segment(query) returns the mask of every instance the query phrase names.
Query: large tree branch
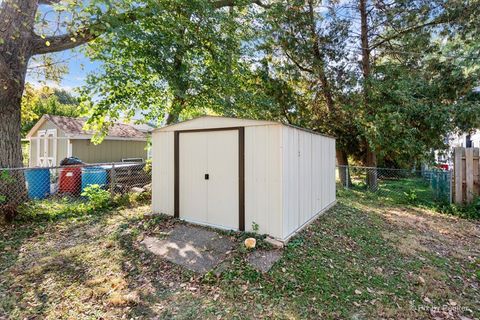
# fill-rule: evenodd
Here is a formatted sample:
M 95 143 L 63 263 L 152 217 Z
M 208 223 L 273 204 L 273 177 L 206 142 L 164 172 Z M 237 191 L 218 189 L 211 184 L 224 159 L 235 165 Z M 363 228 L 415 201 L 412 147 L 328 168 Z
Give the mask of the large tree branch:
M 42 37 L 35 34 L 32 37 L 33 55 L 51 53 L 74 48 L 93 40 L 105 32 L 109 28 L 110 22 L 124 24 L 133 22 L 139 19 L 142 15 L 140 11 L 146 12 L 145 8 L 143 9 L 137 9 L 135 12 L 131 11 L 125 12 L 115 16 L 109 16 L 107 13 L 104 18 L 98 20 L 83 28 L 70 33 L 56 36 Z
M 437 19 L 421 24 L 409 27 L 402 30 L 400 30 L 394 34 L 388 37 L 382 37 L 382 39 L 375 43 L 371 45 L 368 49 L 372 50 L 376 48 L 385 43 L 395 39 L 405 34 L 430 26 L 438 25 L 442 24 L 447 23 L 451 20 L 444 16 Z
M 131 23 L 143 17 L 149 16 L 151 14 L 147 7 L 131 11 L 114 16 L 110 16 L 107 14 L 102 18 L 79 30 L 66 34 L 56 36 L 52 36 L 43 38 L 35 34 L 32 37 L 33 46 L 32 55 L 51 53 L 71 49 L 91 41 L 107 31 L 109 22 L 114 21 L 117 25 L 120 21 L 120 24 Z M 238 0 L 217 0 L 212 3 L 213 8 L 217 9 L 230 6 L 235 6 L 240 4 Z M 252 0 L 248 3 L 258 5 L 265 8 L 271 7 L 269 5 L 265 4 L 259 0 Z M 38 0 L 44 4 L 51 4 L 62 0 Z
M 304 66 L 296 60 L 290 55 L 286 49 L 284 49 L 284 52 L 288 59 L 289 59 L 302 71 L 307 72 L 312 74 L 315 72 L 312 69 Z

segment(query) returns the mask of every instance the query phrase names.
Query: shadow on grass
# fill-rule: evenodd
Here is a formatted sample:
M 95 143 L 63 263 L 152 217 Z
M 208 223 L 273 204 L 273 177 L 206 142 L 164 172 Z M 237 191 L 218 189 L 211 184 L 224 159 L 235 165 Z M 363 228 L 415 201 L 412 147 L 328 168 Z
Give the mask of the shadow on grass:
M 68 212 L 79 203 L 64 200 L 60 200 L 48 208 L 48 203 L 30 204 L 29 209 L 34 210 L 47 207 L 48 212 L 32 212 L 9 224 L 0 226 L 0 292 L 0 316 L 11 316 L 12 312 L 18 314 L 18 318 L 24 318 L 24 315 L 42 317 L 48 306 L 59 299 L 59 294 L 68 287 L 77 284 L 80 289 L 89 278 L 92 265 L 85 265 L 81 256 L 81 250 L 90 246 L 101 238 L 109 235 L 103 233 L 108 220 L 122 212 L 118 208 L 104 207 L 97 211 L 88 211 L 76 210 Z M 51 285 L 59 286 L 60 292 L 47 293 Z M 79 248 L 80 252 L 79 256 L 69 251 L 72 247 L 73 252 Z
M 130 219 L 117 228 L 114 237 L 122 251 L 123 260 L 129 263 L 124 263 L 123 267 L 130 290 L 137 290 L 139 297 L 139 301 L 131 307 L 128 314 L 130 318 L 143 318 L 148 319 L 158 317 L 164 315 L 168 318 L 168 310 L 162 310 L 157 307 L 171 298 L 174 290 L 178 289 L 179 283 L 188 282 L 194 273 L 161 258 L 147 250 L 141 241 L 144 237 L 139 234 L 148 234 L 151 229 L 158 228 L 163 231 L 169 230 L 174 223 L 172 217 L 162 216 L 158 216 L 148 219 L 144 219 L 136 217 Z M 180 254 L 181 248 L 176 249 L 170 248 Z

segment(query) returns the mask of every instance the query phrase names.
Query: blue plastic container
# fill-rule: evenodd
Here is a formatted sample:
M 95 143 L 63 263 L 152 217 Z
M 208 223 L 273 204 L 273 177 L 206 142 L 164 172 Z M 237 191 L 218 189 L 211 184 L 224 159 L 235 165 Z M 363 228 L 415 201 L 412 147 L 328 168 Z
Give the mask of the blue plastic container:
M 81 184 L 82 192 L 87 187 L 91 185 L 97 184 L 101 186 L 102 187 L 106 185 L 107 183 L 107 172 L 104 168 L 100 167 L 85 167 L 87 168 L 82 168 L 82 173 Z
M 30 199 L 43 199 L 47 197 L 50 193 L 50 173 L 49 169 L 31 169 L 25 171 L 25 179 L 26 179 L 28 195 Z

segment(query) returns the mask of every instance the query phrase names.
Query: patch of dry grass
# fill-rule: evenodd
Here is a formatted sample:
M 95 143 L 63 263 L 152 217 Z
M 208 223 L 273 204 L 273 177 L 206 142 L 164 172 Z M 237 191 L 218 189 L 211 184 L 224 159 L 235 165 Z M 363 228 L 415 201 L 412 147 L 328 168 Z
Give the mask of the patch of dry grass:
M 314 319 L 319 318 L 390 318 L 394 319 L 478 317 L 480 250 L 479 226 L 475 222 L 441 215 L 422 209 L 397 206 L 385 206 L 356 199 L 340 199 L 339 204 L 293 239 L 286 248 L 283 257 L 268 274 L 260 274 L 247 264 L 243 252 L 233 252 L 228 268 L 219 276 L 212 274 L 196 275 L 151 254 L 141 244 L 144 235 L 161 237 L 175 223 L 163 217 L 143 217 L 149 210 L 148 206 L 120 209 L 97 216 L 3 227 L 0 240 L 0 315 L 15 319 L 35 318 L 42 319 L 118 319 L 123 317 L 143 319 L 242 318 Z M 431 307 L 445 305 L 450 307 L 446 313 L 439 313 Z

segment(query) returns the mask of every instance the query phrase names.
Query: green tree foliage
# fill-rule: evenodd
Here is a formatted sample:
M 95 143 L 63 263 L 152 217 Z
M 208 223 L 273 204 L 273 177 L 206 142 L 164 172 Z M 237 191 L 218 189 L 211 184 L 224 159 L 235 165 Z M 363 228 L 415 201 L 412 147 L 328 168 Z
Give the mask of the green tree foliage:
M 46 86 L 36 89 L 27 83 L 22 100 L 21 110 L 22 114 L 22 121 L 21 125 L 22 131 L 22 136 L 25 136 L 40 118 L 45 114 L 75 117 L 80 116 L 81 112 L 79 104 L 79 99 L 68 92 L 64 90 L 53 88 Z
M 172 123 L 180 119 L 204 113 L 228 113 L 234 101 L 237 104 L 247 99 L 241 84 L 242 76 L 249 71 L 246 64 L 240 60 L 242 25 L 240 21 L 248 19 L 246 8 L 228 8 L 218 9 L 212 6 L 211 1 L 197 0 L 195 1 L 154 1 L 145 3 L 156 13 L 133 24 L 126 25 L 100 39 L 91 45 L 88 52 L 91 59 L 103 61 L 103 70 L 88 77 L 88 83 L 83 93 L 84 103 L 90 110 L 90 124 L 99 128 L 104 128 L 106 124 L 122 116 L 127 118 L 139 113 L 148 121 Z
M 402 1 L 381 7 L 370 4 L 372 19 L 383 26 L 369 37 L 372 50 L 370 63 L 371 73 L 368 79 L 369 99 L 366 111 L 361 118 L 360 126 L 363 130 L 365 137 L 377 154 L 379 165 L 409 166 L 414 162 L 431 160 L 432 150 L 445 148 L 445 137 L 450 133 L 480 126 L 477 116 L 480 112 L 479 95 L 474 90 L 479 84 L 479 68 L 469 68 L 470 54 L 459 47 L 464 48 L 470 33 L 476 29 L 471 22 L 478 19 L 478 3 L 472 2 L 465 14 L 463 8 L 440 1 L 427 1 L 423 2 Z
M 103 61 L 104 69 L 91 75 L 83 93 L 84 103 L 91 111 L 91 125 L 101 129 L 119 117 L 142 113 L 147 121 L 156 120 L 169 123 L 206 113 L 278 120 L 302 126 L 337 137 L 337 160 L 346 165 L 348 157 L 368 165 L 407 167 L 429 159 L 432 150 L 444 147 L 444 138 L 449 133 L 461 130 L 466 131 L 479 126 L 478 95 L 475 90 L 479 85 L 479 61 L 471 58 L 479 54 L 478 27 L 478 2 L 454 3 L 445 0 L 423 1 L 404 0 L 392 2 L 357 0 L 324 3 L 316 0 L 274 1 L 265 6 L 246 6 L 247 2 L 235 2 L 236 7 L 220 8 L 206 0 L 184 1 L 143 1 L 136 5 L 152 12 L 134 23 L 124 25 L 98 39 L 88 47 L 90 58 Z
M 266 11 L 264 21 L 265 40 L 270 48 L 269 66 L 276 78 L 295 80 L 289 82 L 293 91 L 302 92 L 302 100 L 306 105 L 306 118 L 301 124 L 337 136 L 337 144 L 345 153 L 367 165 L 410 166 L 416 161 L 429 159 L 432 150 L 445 147 L 444 139 L 447 134 L 459 129 L 466 130 L 478 126 L 478 96 L 473 89 L 479 85 L 478 63 L 469 63 L 462 57 L 478 53 L 478 44 L 474 45 L 478 19 L 478 3 L 470 3 L 468 14 L 461 14 L 462 9 L 456 5 L 449 6 L 445 1 L 398 1 L 390 3 L 359 1 L 325 3 L 313 0 L 277 1 L 271 10 Z M 368 161 L 367 153 L 373 154 Z M 362 2 L 365 10 L 361 11 Z

